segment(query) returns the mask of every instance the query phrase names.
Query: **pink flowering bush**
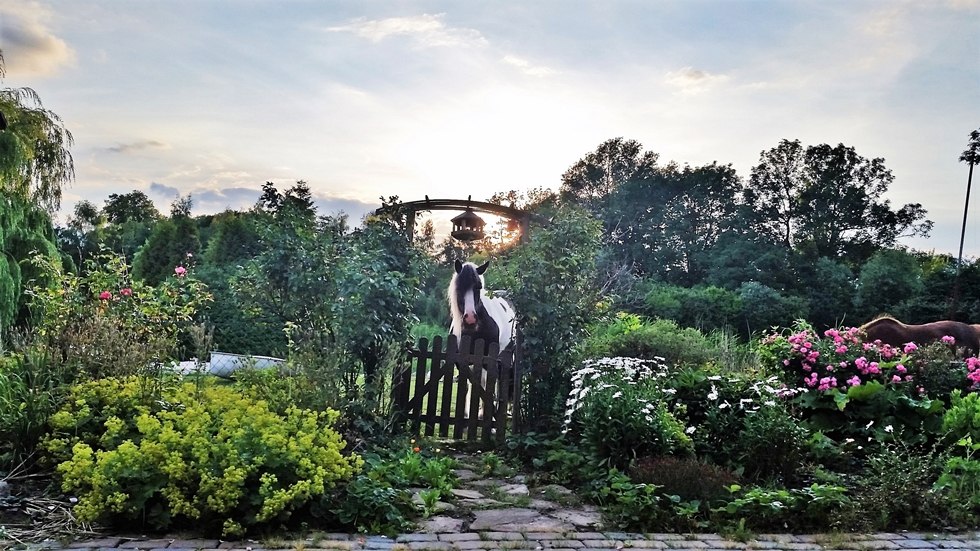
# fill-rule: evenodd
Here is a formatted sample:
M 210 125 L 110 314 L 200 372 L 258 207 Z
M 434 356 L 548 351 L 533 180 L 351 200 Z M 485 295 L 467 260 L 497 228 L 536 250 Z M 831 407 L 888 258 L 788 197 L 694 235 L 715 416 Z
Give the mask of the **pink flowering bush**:
M 73 372 L 92 379 L 145 372 L 177 358 L 179 334 L 193 324 L 197 311 L 212 299 L 203 284 L 191 276 L 185 266 L 178 266 L 174 276 L 154 287 L 132 279 L 129 266 L 122 257 L 107 253 L 88 262 L 81 275 L 63 272 L 60 266 L 38 258 L 53 275 L 55 285 L 31 289 L 31 308 L 39 321 L 37 327 L 38 345 L 49 349 L 52 358 Z
M 779 369 L 783 383 L 783 395 L 794 399 L 802 408 L 812 427 L 837 436 L 839 441 L 851 442 L 858 450 L 870 440 L 879 441 L 898 440 L 925 441 L 940 430 L 943 402 L 939 399 L 931 399 L 927 390 L 916 378 L 920 372 L 922 348 L 914 342 L 893 346 L 879 342 L 864 342 L 857 327 L 830 329 L 820 334 L 804 323 L 799 323 L 786 334 L 774 334 L 763 339 L 760 348 L 760 359 Z

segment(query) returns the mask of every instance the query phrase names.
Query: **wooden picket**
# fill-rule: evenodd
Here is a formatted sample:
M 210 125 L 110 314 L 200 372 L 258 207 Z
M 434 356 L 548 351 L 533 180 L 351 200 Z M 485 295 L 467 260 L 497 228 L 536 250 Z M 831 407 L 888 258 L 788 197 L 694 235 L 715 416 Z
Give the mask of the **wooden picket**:
M 439 437 L 470 440 L 480 440 L 485 443 L 502 443 L 509 423 L 511 430 L 518 430 L 520 421 L 520 380 L 514 377 L 516 361 L 520 359 L 520 346 L 509 346 L 500 354 L 496 342 L 487 347 L 482 339 L 473 342 L 465 335 L 461 340 L 451 334 L 446 340 L 440 336 L 433 337 L 431 344 L 426 338 L 420 339 L 417 347 L 408 350 L 404 361 L 394 373 L 392 389 L 392 400 L 398 425 L 406 424 L 413 433 L 435 436 L 437 425 Z M 469 398 L 469 417 L 466 414 L 467 389 L 472 389 Z M 508 407 L 512 403 L 513 415 L 508 416 Z

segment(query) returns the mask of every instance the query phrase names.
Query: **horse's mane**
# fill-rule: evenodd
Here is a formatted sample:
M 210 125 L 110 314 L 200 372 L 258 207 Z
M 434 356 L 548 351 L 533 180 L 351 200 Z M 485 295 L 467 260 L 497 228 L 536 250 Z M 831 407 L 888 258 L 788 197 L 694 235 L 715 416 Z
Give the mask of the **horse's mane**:
M 878 315 L 872 319 L 861 326 L 861 328 L 867 327 L 873 324 L 884 321 L 893 322 L 900 325 L 904 326 L 905 324 L 894 317 L 888 314 L 883 314 Z
M 460 274 L 454 273 L 451 279 L 447 292 L 447 296 L 450 306 L 451 315 L 452 319 L 451 324 L 451 333 L 458 335 L 462 335 L 462 322 L 463 314 L 459 307 L 459 302 L 457 299 L 457 281 Z M 468 262 L 463 265 L 465 270 L 467 265 L 470 266 L 476 276 L 483 285 L 484 278 L 476 272 L 474 264 Z M 480 293 L 485 293 L 482 289 Z

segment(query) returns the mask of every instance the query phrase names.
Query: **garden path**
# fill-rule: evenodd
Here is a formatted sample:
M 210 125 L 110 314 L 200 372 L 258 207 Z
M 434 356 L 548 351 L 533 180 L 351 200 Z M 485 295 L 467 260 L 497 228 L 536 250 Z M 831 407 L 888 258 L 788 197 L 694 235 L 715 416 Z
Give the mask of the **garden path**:
M 884 549 L 911 551 L 946 549 L 980 550 L 980 533 L 880 533 L 872 534 L 840 533 L 801 535 L 779 534 L 758 534 L 744 541 L 736 541 L 717 534 L 640 534 L 606 530 L 595 507 L 584 503 L 572 490 L 556 485 L 537 485 L 528 476 L 476 454 L 457 454 L 459 486 L 452 501 L 436 503 L 434 514 L 420 523 L 418 531 L 393 537 L 317 532 L 296 540 L 282 538 L 258 540 L 232 541 L 179 537 L 106 537 L 66 543 L 55 541 L 22 545 L 0 539 L 0 549 L 20 549 L 28 551 L 123 551 L 145 550 L 190 551 L 205 550 L 246 551 L 308 551 L 331 550 L 364 551 L 457 551 L 491 549 L 522 549 L 546 551 L 611 551 L 631 548 L 688 551 L 750 550 L 799 551 L 851 550 L 875 550 Z

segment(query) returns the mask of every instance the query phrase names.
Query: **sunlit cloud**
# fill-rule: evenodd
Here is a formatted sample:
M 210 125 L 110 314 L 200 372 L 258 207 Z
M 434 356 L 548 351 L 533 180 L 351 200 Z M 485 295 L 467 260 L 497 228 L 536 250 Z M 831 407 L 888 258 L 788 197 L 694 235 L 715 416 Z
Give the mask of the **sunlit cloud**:
M 110 152 L 123 154 L 137 152 L 152 149 L 170 149 L 169 145 L 163 142 L 156 140 L 143 140 L 135 142 L 119 144 L 106 148 Z
M 683 93 L 697 93 L 702 92 L 716 85 L 726 82 L 729 78 L 728 76 L 712 74 L 689 66 L 665 74 L 665 81 L 670 85 L 676 88 Z
M 25 2 L 20 4 L 0 6 L 0 49 L 3 53 L 6 70 L 9 76 L 46 76 L 54 74 L 62 67 L 75 60 L 75 52 L 67 43 L 52 32 L 45 24 L 49 11 L 35 2 Z
M 532 65 L 531 62 L 513 55 L 506 55 L 502 61 L 507 64 L 515 67 L 525 74 L 532 76 L 539 77 L 551 76 L 558 72 L 548 67 L 542 66 Z
M 370 20 L 363 18 L 356 19 L 344 25 L 329 27 L 325 30 L 332 32 L 348 32 L 376 43 L 391 37 L 409 37 L 421 46 L 428 47 L 455 46 L 481 46 L 488 43 L 480 32 L 474 29 L 447 26 L 443 21 L 445 14 L 424 14 L 418 16 L 389 18 Z

